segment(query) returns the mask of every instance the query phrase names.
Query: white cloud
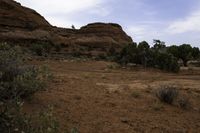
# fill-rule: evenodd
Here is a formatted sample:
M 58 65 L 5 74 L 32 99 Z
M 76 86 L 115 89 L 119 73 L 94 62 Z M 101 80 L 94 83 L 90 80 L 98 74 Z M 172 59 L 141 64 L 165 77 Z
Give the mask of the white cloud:
M 45 18 L 52 24 L 58 27 L 66 27 L 71 28 L 72 25 L 76 26 L 74 27 L 78 29 L 83 26 L 83 24 L 76 21 L 74 21 L 70 19 L 65 20 L 67 19 L 66 18 L 58 17 L 59 18 L 55 17 L 53 17 L 49 16 Z
M 163 34 L 162 32 L 157 32 L 159 31 L 159 27 L 155 27 L 152 25 L 141 25 L 137 24 L 139 25 L 133 25 L 128 27 L 126 30 L 129 35 L 131 35 L 134 41 L 139 42 L 145 40 L 149 42 L 150 43 L 151 43 L 153 39 L 159 39 L 161 38 Z
M 144 26 L 130 26 L 127 30 L 128 33 L 133 36 L 137 38 L 137 39 L 141 39 L 145 36 L 146 32 L 146 27 Z
M 22 3 L 24 5 L 35 9 L 40 12 L 47 14 L 67 13 L 75 12 L 77 11 L 80 11 L 96 7 L 97 6 L 100 4 L 102 4 L 103 0 L 16 0 Z
M 109 14 L 109 10 L 108 9 L 104 7 L 106 0 L 15 0 L 21 3 L 23 5 L 31 8 L 35 10 L 41 14 L 52 24 L 57 26 L 61 26 L 65 27 L 70 25 L 73 24 L 77 24 L 79 28 L 81 24 L 76 22 L 74 22 L 74 19 L 83 14 L 86 13 L 94 14 L 100 16 L 106 16 Z
M 183 19 L 181 19 L 171 23 L 167 29 L 166 31 L 171 34 L 185 33 L 188 32 L 200 32 L 200 10 L 197 10 L 187 17 Z
M 108 16 L 110 13 L 111 12 L 109 8 L 99 7 L 95 9 L 89 11 L 90 14 L 98 15 L 102 17 Z

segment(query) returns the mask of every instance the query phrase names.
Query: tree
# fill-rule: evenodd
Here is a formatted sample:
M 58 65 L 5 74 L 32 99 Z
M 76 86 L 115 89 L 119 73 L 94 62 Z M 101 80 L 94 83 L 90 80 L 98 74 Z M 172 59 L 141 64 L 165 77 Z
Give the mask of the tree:
M 152 47 L 156 50 L 159 50 L 165 48 L 166 48 L 165 42 L 164 41 L 160 41 L 160 40 L 155 39 L 153 40 L 154 46 Z
M 198 47 L 193 47 L 192 51 L 192 55 L 193 59 L 198 59 L 200 56 L 200 51 Z
M 72 29 L 76 29 L 74 25 L 71 26 Z
M 145 51 L 149 49 L 150 48 L 149 44 L 145 41 L 143 41 L 139 43 L 138 46 L 139 50 L 144 51 L 145 49 Z
M 177 58 L 176 58 L 172 55 L 168 53 L 165 53 L 157 52 L 156 57 L 154 59 L 156 64 L 154 65 L 157 66 L 159 69 L 172 72 L 178 72 L 180 68 L 179 67 L 178 63 Z
M 179 50 L 179 46 L 173 45 L 169 47 L 168 46 L 167 52 L 171 54 L 178 59 L 179 59 L 179 52 L 180 54 Z
M 180 45 L 178 49 L 179 51 L 179 58 L 182 59 L 184 66 L 187 66 L 187 62 L 191 59 L 192 59 L 192 53 L 193 49 L 190 44 L 184 44 Z
M 136 60 L 138 60 L 137 56 L 138 54 L 137 43 L 133 43 L 131 44 L 130 44 L 124 47 L 120 53 L 120 57 L 119 61 L 120 60 L 119 62 L 124 65 L 128 64 L 129 63 L 136 63 L 136 65 L 138 61 Z
M 148 59 L 147 54 L 149 50 L 150 46 L 146 41 L 143 41 L 139 43 L 138 46 L 138 57 L 140 61 L 138 62 L 141 63 L 146 69 L 147 63 L 147 57 Z

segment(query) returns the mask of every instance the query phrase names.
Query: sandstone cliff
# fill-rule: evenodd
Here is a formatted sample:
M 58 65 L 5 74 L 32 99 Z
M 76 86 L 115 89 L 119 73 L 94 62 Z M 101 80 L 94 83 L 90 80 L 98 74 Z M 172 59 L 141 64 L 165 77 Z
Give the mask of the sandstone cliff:
M 51 25 L 39 14 L 35 11 L 29 8 L 25 7 L 18 3 L 12 0 L 0 0 L 0 41 L 5 41 L 21 43 L 33 43 L 48 42 L 53 44 L 58 45 L 66 46 L 67 50 L 65 51 L 81 50 L 86 52 L 89 51 L 107 51 L 111 47 L 118 49 L 122 48 L 125 44 L 132 43 L 132 39 L 125 33 L 120 25 L 111 23 L 106 24 L 104 23 L 97 23 L 89 24 L 77 30 L 62 28 L 55 27 Z

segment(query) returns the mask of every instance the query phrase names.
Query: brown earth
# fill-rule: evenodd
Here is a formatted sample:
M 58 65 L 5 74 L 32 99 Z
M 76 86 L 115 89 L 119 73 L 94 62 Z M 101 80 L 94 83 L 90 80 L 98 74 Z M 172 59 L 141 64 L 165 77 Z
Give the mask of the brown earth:
M 65 52 L 78 51 L 83 53 L 87 53 L 88 51 L 93 55 L 93 51 L 104 52 L 108 51 L 111 47 L 117 50 L 122 48 L 126 44 L 132 43 L 132 39 L 125 33 L 120 25 L 111 23 L 97 23 L 89 24 L 79 29 L 71 29 L 55 27 L 51 25 L 46 21 L 44 17 L 43 17 L 35 11 L 29 8 L 21 6 L 21 4 L 16 2 L 12 0 L 0 0 L 0 42 L 5 41 L 15 43 L 31 45 L 33 43 L 41 43 L 45 42 L 57 45 L 61 45 L 66 47 Z
M 25 103 L 26 110 L 30 110 L 37 111 L 50 105 L 54 106 L 55 115 L 57 116 L 63 128 L 72 129 L 70 128 L 77 127 L 81 133 L 162 133 L 200 133 L 200 71 L 198 70 L 182 71 L 178 74 L 163 73 L 156 70 L 145 70 L 137 68 L 130 70 L 119 68 L 113 68 L 117 65 L 109 62 L 97 61 L 74 61 L 66 60 L 64 61 L 46 61 L 34 62 L 34 64 L 45 64 L 49 65 L 54 75 L 54 79 L 49 85 L 49 89 L 44 92 L 39 92 L 33 97 L 31 101 Z M 172 105 L 161 103 L 154 94 L 155 90 L 162 84 L 172 84 L 178 86 L 180 92 L 179 97 L 188 97 L 190 100 L 190 108 L 187 110 L 181 109 L 176 102 Z

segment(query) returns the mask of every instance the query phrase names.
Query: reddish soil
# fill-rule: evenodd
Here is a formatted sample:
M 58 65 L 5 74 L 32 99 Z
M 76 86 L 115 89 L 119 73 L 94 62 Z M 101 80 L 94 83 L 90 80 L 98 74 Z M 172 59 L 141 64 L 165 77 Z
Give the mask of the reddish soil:
M 39 92 L 33 97 L 31 101 L 24 103 L 27 109 L 36 111 L 53 104 L 56 117 L 58 118 L 63 128 L 70 129 L 75 127 L 82 133 L 162 133 L 200 133 L 200 72 L 195 73 L 187 72 L 176 74 L 165 73 L 152 70 L 136 70 L 114 69 L 109 69 L 109 65 L 113 63 L 98 61 L 88 61 L 84 62 L 78 61 L 42 61 L 35 64 L 48 64 L 54 75 L 54 79 L 49 85 L 49 89 L 43 92 Z M 180 93 L 179 97 L 190 97 L 191 107 L 187 110 L 181 109 L 177 104 L 169 105 L 162 103 L 158 100 L 154 94 L 154 92 L 158 86 L 164 84 L 174 84 L 180 88 Z

